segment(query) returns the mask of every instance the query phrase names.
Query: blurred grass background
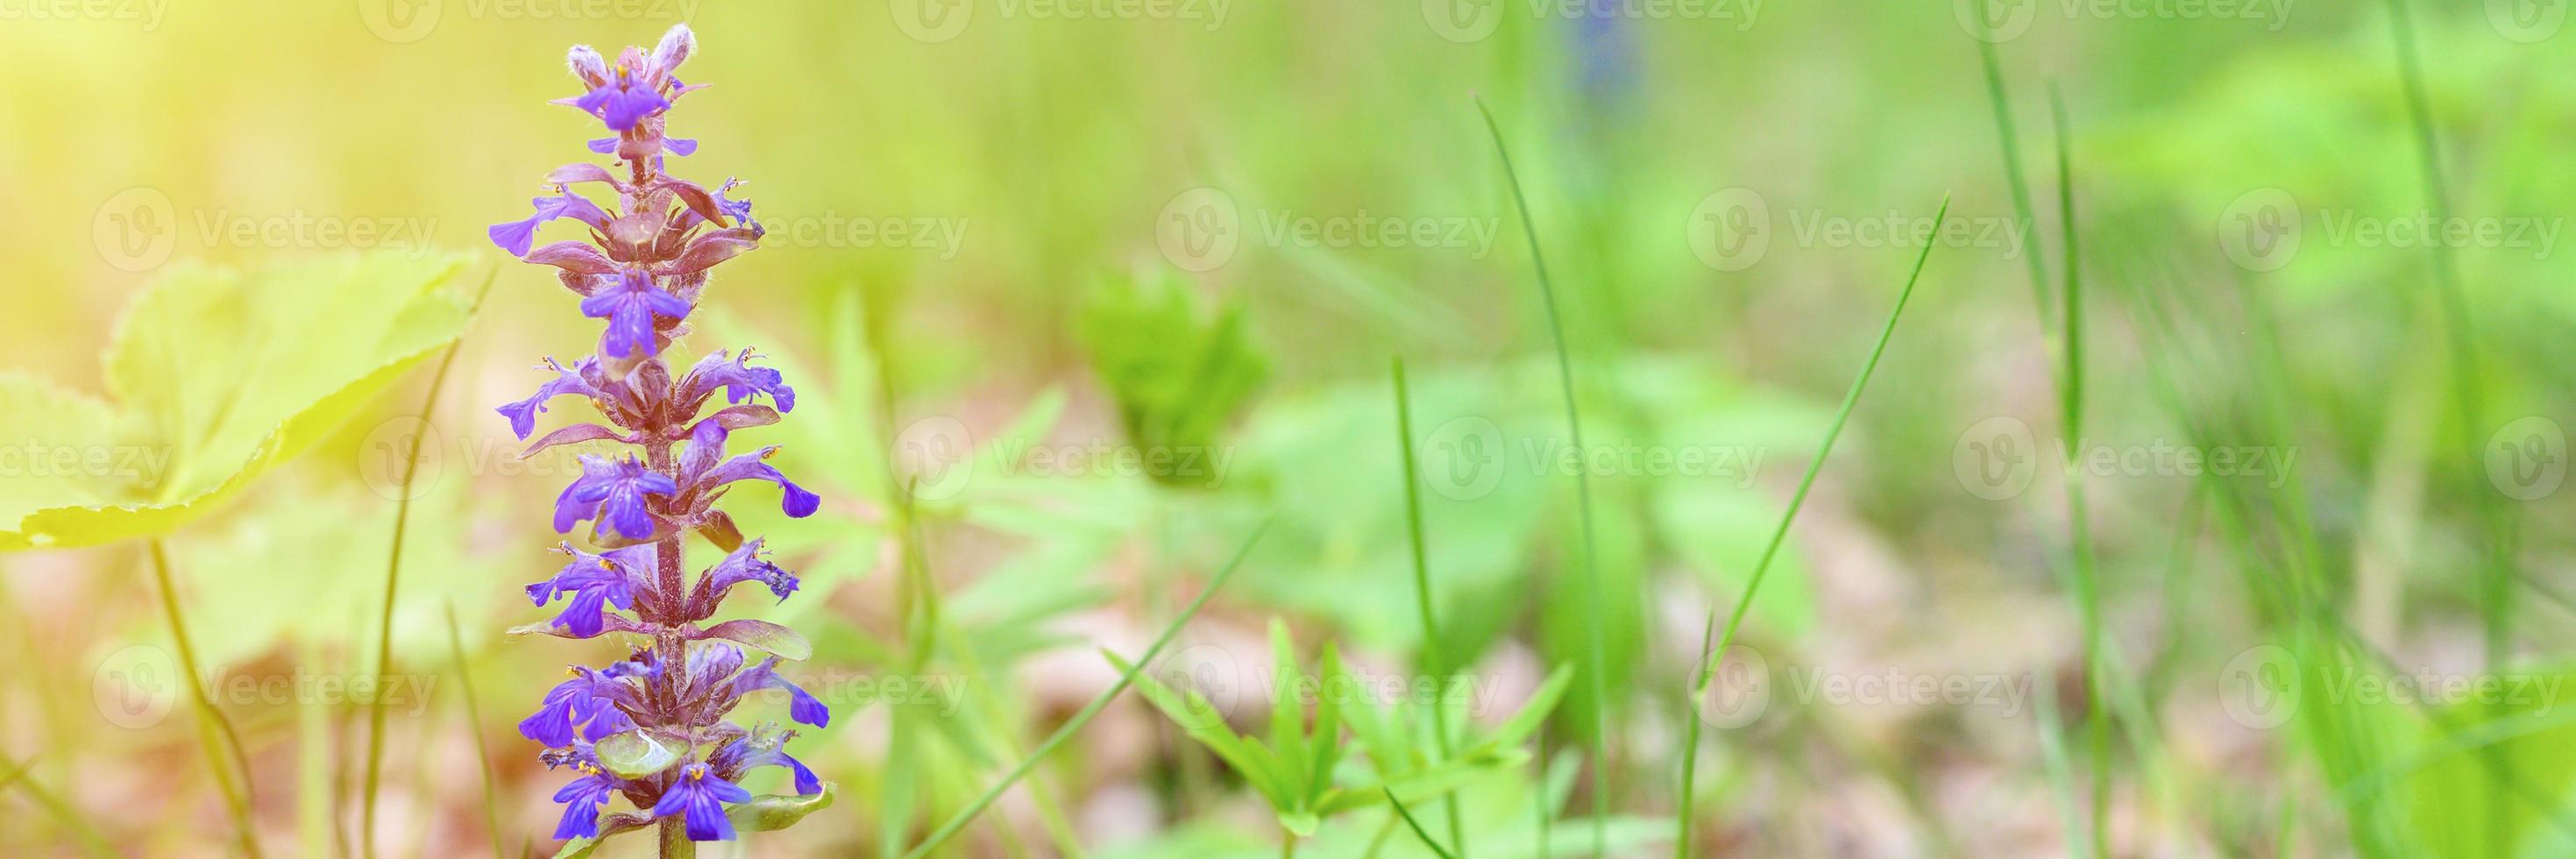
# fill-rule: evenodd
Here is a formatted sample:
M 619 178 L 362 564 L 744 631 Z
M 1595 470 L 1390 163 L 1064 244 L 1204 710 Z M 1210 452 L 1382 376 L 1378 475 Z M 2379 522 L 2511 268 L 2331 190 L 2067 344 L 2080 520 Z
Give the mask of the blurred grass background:
M 554 783 L 510 726 L 586 644 L 501 640 L 500 629 L 538 619 L 515 588 L 548 570 L 543 512 L 562 475 L 501 464 L 512 449 L 489 405 L 525 396 L 538 356 L 579 354 L 595 331 L 546 275 L 489 252 L 483 225 L 521 216 L 545 169 L 580 159 L 593 121 L 561 106 L 565 46 L 645 43 L 683 17 L 701 36 L 672 132 L 703 145 L 672 169 L 706 183 L 740 175 L 771 238 L 719 277 L 693 350 L 759 345 L 802 394 L 779 463 L 827 495 L 817 520 L 750 517 L 808 577 L 806 593 L 760 615 L 800 625 L 820 646 L 811 671 L 961 677 L 964 697 L 913 719 L 853 697 L 800 753 L 846 791 L 833 810 L 746 846 L 746 855 L 873 854 L 935 826 L 1114 676 L 1091 648 L 1139 649 L 1262 515 L 1279 525 L 1184 640 L 1256 666 L 1268 617 L 1394 671 L 1418 651 L 1385 362 L 1408 359 L 1425 460 L 1499 442 L 1501 477 L 1424 496 L 1444 651 L 1513 696 L 1586 651 L 1582 594 L 1602 597 L 1613 762 L 1563 786 L 1575 817 L 1605 788 L 1625 853 L 1662 853 L 1679 809 L 1709 847 L 1750 854 L 2050 854 L 2072 846 L 2033 707 L 2085 720 L 2079 626 L 2069 599 L 2050 316 L 2032 306 L 2026 254 L 2062 272 L 2045 82 L 2063 88 L 2091 314 L 2088 445 L 2263 449 L 2289 471 L 2195 478 L 2124 466 L 2091 478 L 2093 536 L 2119 693 L 2108 841 L 2117 855 L 2550 855 L 2570 844 L 2565 701 L 2393 706 L 2321 689 L 2358 674 L 2554 680 L 2570 649 L 2568 494 L 2496 476 L 2525 465 L 2563 476 L 2575 293 L 2562 237 L 2576 99 L 2562 4 L 2414 3 L 2413 30 L 2450 213 L 2501 231 L 2453 250 L 2479 372 L 2455 379 L 2430 248 L 2333 226 L 2410 219 L 2429 205 L 2386 4 L 2295 4 L 2252 20 L 2026 3 L 1996 49 L 2039 217 L 2017 220 L 1966 3 L 1712 5 L 1713 18 L 1599 15 L 1520 3 L 1231 3 L 1067 20 L 1024 5 L 415 2 L 168 3 L 3 15 L 0 256 L 13 271 L 0 363 L 91 391 L 119 309 L 161 263 L 115 215 L 166 218 L 168 254 L 236 264 L 370 246 L 476 250 L 470 281 L 501 268 L 439 407 L 394 633 L 396 671 L 439 678 L 418 710 L 395 707 L 379 847 L 397 856 L 486 850 L 476 732 L 490 745 L 503 849 L 546 851 Z M 0 747 L 137 855 L 215 851 L 227 823 L 184 714 L 129 728 L 103 709 L 126 647 L 167 645 L 140 544 L 6 556 Z M 369 664 L 391 514 L 388 446 L 426 374 L 241 503 L 170 542 L 204 660 L 258 676 L 351 675 Z M 1069 838 L 1104 856 L 1268 854 L 1277 835 L 1235 781 L 1138 702 L 1124 700 L 951 848 L 960 855 L 1052 855 Z M 1945 192 L 1969 238 L 1934 249 L 1920 293 L 1740 638 L 1768 667 L 1769 711 L 1709 734 L 1699 798 L 1673 793 L 1701 613 L 1731 604 L 1914 255 L 1910 243 L 1804 232 L 1802 225 L 1926 217 Z M 320 694 L 226 705 L 250 754 L 263 837 L 274 853 L 348 853 L 363 713 Z M 1597 567 L 1578 571 L 1571 475 L 1523 463 L 1564 429 L 1530 257 L 1471 93 L 1502 119 L 1557 281 L 1591 443 L 1735 451 L 1743 470 L 1682 477 L 1622 465 L 1594 477 Z M 1798 699 L 1803 672 L 2016 681 L 2059 693 L 2023 707 Z M 1095 445 L 1208 450 L 1229 465 L 1210 481 L 1049 473 L 1021 452 Z M 1429 221 L 1468 238 L 1365 248 L 1273 240 L 1267 224 L 1362 215 Z M 1485 854 L 1526 843 L 1534 772 L 1499 774 L 1468 789 Z M 2020 422 L 2024 490 L 1975 485 L 1962 458 L 1999 417 Z M 1716 252 L 1696 219 L 1729 188 L 1761 202 L 1753 258 Z M 2245 198 L 2260 191 L 2291 199 L 2295 249 L 2243 263 Z M 2311 678 L 2292 720 L 2245 713 L 2248 658 Z M 926 561 L 948 622 L 916 651 L 904 546 Z M 19 807 L 0 848 L 32 856 L 68 850 L 62 829 Z M 1593 706 L 1579 681 L 1550 721 L 1548 752 L 1582 748 Z M 1193 254 L 1173 222 L 1215 199 L 1231 253 Z M 483 720 L 466 725 L 442 617 L 455 606 Z M 1316 855 L 1357 855 L 1380 827 L 1381 810 L 1319 836 Z M 859 239 L 850 220 L 930 225 L 933 239 Z M 296 218 L 382 225 L 379 243 L 292 226 Z M 2500 603 L 2478 583 L 2499 557 L 2514 576 Z M 920 17 L 937 8 L 968 17 L 953 35 Z M 1554 843 L 1589 848 L 1571 818 Z

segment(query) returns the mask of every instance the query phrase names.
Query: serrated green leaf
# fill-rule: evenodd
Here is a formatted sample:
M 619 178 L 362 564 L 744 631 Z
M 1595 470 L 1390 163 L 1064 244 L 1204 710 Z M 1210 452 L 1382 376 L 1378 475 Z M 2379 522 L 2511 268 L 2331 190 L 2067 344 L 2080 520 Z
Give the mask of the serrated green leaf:
M 808 795 L 759 795 L 748 801 L 731 805 L 726 814 L 739 831 L 774 831 L 788 828 L 808 815 L 831 805 L 835 797 L 835 784 L 824 782 L 819 793 Z
M 69 451 L 80 465 L 76 473 L 0 481 L 0 550 L 84 546 L 167 532 L 220 506 L 265 471 L 306 451 L 411 368 L 461 333 L 469 315 L 463 294 L 443 287 L 462 266 L 460 257 L 407 258 L 399 252 L 299 260 L 242 272 L 191 263 L 174 266 L 127 307 L 103 362 L 110 402 L 96 401 L 20 377 L 0 382 L 1 429 L 55 457 Z
M 623 779 L 639 779 L 662 772 L 679 760 L 678 752 L 662 741 L 639 729 L 602 738 L 593 747 L 603 769 Z
M 728 640 L 790 660 L 801 661 L 811 658 L 812 646 L 802 635 L 789 628 L 770 622 L 753 619 L 735 619 L 718 624 L 703 631 L 703 637 Z

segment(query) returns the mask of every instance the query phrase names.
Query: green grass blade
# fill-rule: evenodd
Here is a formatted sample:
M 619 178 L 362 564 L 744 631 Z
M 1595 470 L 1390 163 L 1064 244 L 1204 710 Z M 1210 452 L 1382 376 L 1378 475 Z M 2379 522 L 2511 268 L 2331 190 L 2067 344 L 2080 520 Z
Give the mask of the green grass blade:
M 33 760 L 16 761 L 5 755 L 0 755 L 0 794 L 16 786 L 72 834 L 82 851 L 90 856 L 112 859 L 118 855 L 106 841 L 97 828 L 67 802 L 44 788 L 33 779 Z
M 1980 37 L 1977 42 L 1988 95 L 1997 129 L 2007 186 L 2018 217 L 2023 225 L 2034 224 L 2034 208 L 2021 162 L 2016 131 L 1994 42 Z M 2046 275 L 2039 254 L 2024 253 L 2035 300 L 2044 320 L 2048 312 L 2049 299 Z
M 507 855 L 498 820 L 496 781 L 486 740 L 481 730 L 480 710 L 476 692 L 466 661 L 452 600 L 444 608 L 451 654 L 452 669 L 461 688 L 469 732 L 473 737 L 481 779 L 483 815 L 490 834 L 496 859 L 501 859 Z
M 155 579 L 181 663 L 182 683 L 188 690 L 198 723 L 201 745 L 237 830 L 239 843 L 245 854 L 255 858 L 262 855 L 257 843 L 250 802 L 254 789 L 247 756 L 230 719 L 205 696 L 204 676 L 187 631 L 170 571 L 166 549 L 158 537 L 147 542 Z M 231 756 L 231 766 L 226 761 L 227 748 Z
M 396 511 L 386 571 L 374 673 L 378 679 L 389 675 L 391 630 L 397 597 L 398 579 L 412 497 L 411 486 L 420 464 L 422 444 L 430 443 L 426 432 L 411 445 L 401 480 L 397 488 Z M 374 833 L 387 709 L 386 696 L 378 696 L 369 706 L 369 735 L 364 768 L 360 844 L 361 855 L 374 856 L 375 849 Z M 445 381 L 464 342 L 462 334 L 443 352 L 417 414 L 424 427 L 429 423 Z M 497 265 L 487 275 L 467 314 L 472 320 L 497 277 Z
M 1453 859 L 1457 855 L 1442 847 L 1421 825 L 1414 817 L 1409 810 L 1394 794 L 1391 789 L 1381 788 L 1388 802 L 1395 812 L 1425 846 L 1442 859 Z
M 1096 697 L 1042 742 L 1001 780 L 903 855 L 907 859 L 918 859 L 953 837 L 1074 733 L 1079 730 L 1136 681 L 1138 672 L 1151 663 L 1185 625 L 1233 575 L 1269 527 L 1266 521 L 1255 529 L 1233 556 L 1216 574 L 1205 589 L 1174 618 L 1128 670 L 1122 672 L 1119 680 Z
M 1551 277 L 1545 264 L 1538 233 L 1501 130 L 1490 109 L 1479 98 L 1475 102 L 1497 149 L 1530 250 L 1550 330 L 1572 446 L 1577 451 L 1586 451 L 1568 348 Z M 1594 767 L 1592 831 L 1595 857 L 1607 855 L 1607 800 L 1611 786 L 1607 733 L 1607 691 L 1603 622 L 1598 588 L 1584 588 L 1587 623 L 1587 665 L 1593 709 L 1591 742 Z M 1577 469 L 1575 475 L 1581 538 L 1582 575 L 1587 579 L 1596 577 L 1596 553 L 1588 470 Z
M 1422 670 L 1445 688 L 1449 669 L 1442 647 L 1429 580 L 1426 543 L 1417 482 L 1419 473 L 1416 463 L 1407 384 L 1403 361 L 1399 356 L 1391 362 L 1407 520 L 1419 620 L 1423 634 Z M 1462 858 L 1469 852 L 1458 801 L 1454 794 L 1443 799 L 1450 838 Z M 1444 761 L 1454 754 L 1445 717 L 1433 719 L 1434 746 Z
M 1681 789 L 1677 799 L 1675 856 L 1687 858 L 1691 853 L 1690 831 L 1697 749 L 1700 736 L 1702 701 L 1717 669 L 1713 656 L 1729 647 L 1787 533 L 1889 343 L 1935 243 L 1925 243 L 1864 364 L 1855 377 L 1815 457 L 1810 462 L 1780 520 L 1753 569 L 1744 592 L 1731 611 L 1721 635 L 1713 637 L 1717 616 L 1713 605 L 1707 616 L 1690 701 L 1691 718 L 1687 721 L 1685 742 L 1681 750 L 1683 770 Z M 1945 194 L 1930 234 L 1937 235 L 1946 218 L 1949 199 Z
M 2068 508 L 2069 542 L 2082 637 L 2087 740 L 2091 780 L 2090 839 L 2093 856 L 2109 856 L 2108 831 L 2110 773 L 2108 696 L 2102 687 L 2107 680 L 2101 601 L 2082 472 L 2072 460 L 2081 454 L 2075 445 L 2067 445 L 2068 466 L 2065 486 Z M 2060 396 L 2062 431 L 2069 439 L 2083 439 L 2084 375 L 2084 328 L 2080 270 L 2080 251 L 2073 204 L 2067 122 L 2062 98 L 2054 82 L 2048 87 L 2055 141 L 2063 273 Z

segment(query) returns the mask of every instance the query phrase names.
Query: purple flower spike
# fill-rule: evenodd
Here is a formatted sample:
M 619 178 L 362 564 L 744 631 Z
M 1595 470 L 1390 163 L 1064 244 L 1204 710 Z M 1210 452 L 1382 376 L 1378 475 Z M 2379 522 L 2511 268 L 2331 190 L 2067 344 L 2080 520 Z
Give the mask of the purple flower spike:
M 733 481 L 762 480 L 779 484 L 788 514 L 811 515 L 821 499 L 763 462 L 776 448 L 728 457 L 729 435 L 776 423 L 795 406 L 794 392 L 776 369 L 752 366 L 753 350 L 720 351 L 679 373 L 660 354 L 706 293 L 715 267 L 758 246 L 765 234 L 731 179 L 714 190 L 665 172 L 665 157 L 696 154 L 698 140 L 668 136 L 671 108 L 683 95 L 701 88 L 673 75 L 698 47 L 687 26 L 674 26 L 650 51 L 630 46 L 610 57 L 578 45 L 566 57 L 580 94 L 556 100 L 598 117 L 616 136 L 588 141 L 588 149 L 615 164 L 576 162 L 542 174 L 553 195 L 534 199 L 531 217 L 491 226 L 491 241 L 529 264 L 541 265 L 578 299 L 583 315 L 606 322 L 594 355 L 542 365 L 554 374 L 526 398 L 496 407 L 518 439 L 529 440 L 554 398 L 579 394 L 602 414 L 603 422 L 572 421 L 530 441 L 522 457 L 564 445 L 641 447 L 581 456 L 582 472 L 556 498 L 552 523 L 559 534 L 591 521 L 586 547 L 563 543 L 564 560 L 524 592 L 540 609 L 562 604 L 542 630 L 573 640 L 617 634 L 628 649 L 604 669 L 574 668 L 518 726 L 524 736 L 547 747 L 540 760 L 578 773 L 552 795 L 563 806 L 555 838 L 597 838 L 635 827 L 633 815 L 602 816 L 611 799 L 622 796 L 672 834 L 703 841 L 733 838 L 726 806 L 752 799 L 738 783 L 748 769 L 775 766 L 790 770 L 798 794 L 829 789 L 814 771 L 783 748 L 796 732 L 769 725 L 747 728 L 724 721 L 747 691 L 785 689 L 795 721 L 821 727 L 831 716 L 823 702 L 779 674 L 777 657 L 746 668 L 746 651 L 710 621 L 735 585 L 755 581 L 782 600 L 800 589 L 798 576 L 770 560 L 765 540 L 746 536 L 719 503 Z M 670 740 L 677 757 L 659 771 L 626 778 L 607 771 L 591 743 L 639 729 Z M 681 566 L 692 534 L 725 550 L 724 558 L 692 575 Z M 535 244 L 537 229 L 555 219 L 575 219 L 590 228 L 582 240 Z M 595 184 L 614 192 L 612 209 L 566 189 Z
M 681 776 L 663 794 L 652 810 L 656 816 L 684 815 L 686 836 L 693 841 L 711 841 L 732 840 L 734 833 L 722 803 L 748 801 L 752 798 L 749 792 L 712 774 L 707 763 L 696 763 L 684 766 Z
M 557 533 L 569 533 L 576 523 L 597 517 L 605 529 L 635 541 L 651 539 L 656 528 L 645 501 L 646 496 L 667 496 L 676 493 L 677 485 L 670 476 L 647 470 L 642 463 L 631 457 L 619 462 L 584 455 L 582 476 L 566 488 L 557 499 L 553 523 Z

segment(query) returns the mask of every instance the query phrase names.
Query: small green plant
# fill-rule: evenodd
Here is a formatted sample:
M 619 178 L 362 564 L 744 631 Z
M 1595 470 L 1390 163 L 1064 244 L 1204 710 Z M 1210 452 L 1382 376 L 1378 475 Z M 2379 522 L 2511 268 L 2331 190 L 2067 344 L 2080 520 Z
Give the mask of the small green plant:
M 1465 716 L 1463 683 L 1444 682 L 1438 708 L 1416 714 L 1401 703 L 1372 701 L 1342 663 L 1336 644 L 1324 643 L 1317 672 L 1309 674 L 1298 662 L 1287 624 L 1274 618 L 1269 628 L 1273 662 L 1272 705 L 1266 737 L 1240 733 L 1228 724 L 1224 710 L 1198 690 L 1177 690 L 1149 672 L 1138 674 L 1142 694 L 1187 734 L 1223 761 L 1271 806 L 1283 835 L 1282 855 L 1293 855 L 1297 840 L 1315 835 L 1326 818 L 1388 802 L 1416 803 L 1443 797 L 1480 776 L 1522 766 L 1530 755 L 1521 745 L 1539 726 L 1563 692 L 1571 673 L 1560 666 L 1521 710 L 1453 756 L 1438 756 L 1421 721 Z M 1127 660 L 1104 650 L 1104 655 L 1122 674 L 1135 670 Z M 1367 762 L 1364 768 L 1350 755 L 1346 726 Z M 1365 769 L 1346 776 L 1345 769 Z

